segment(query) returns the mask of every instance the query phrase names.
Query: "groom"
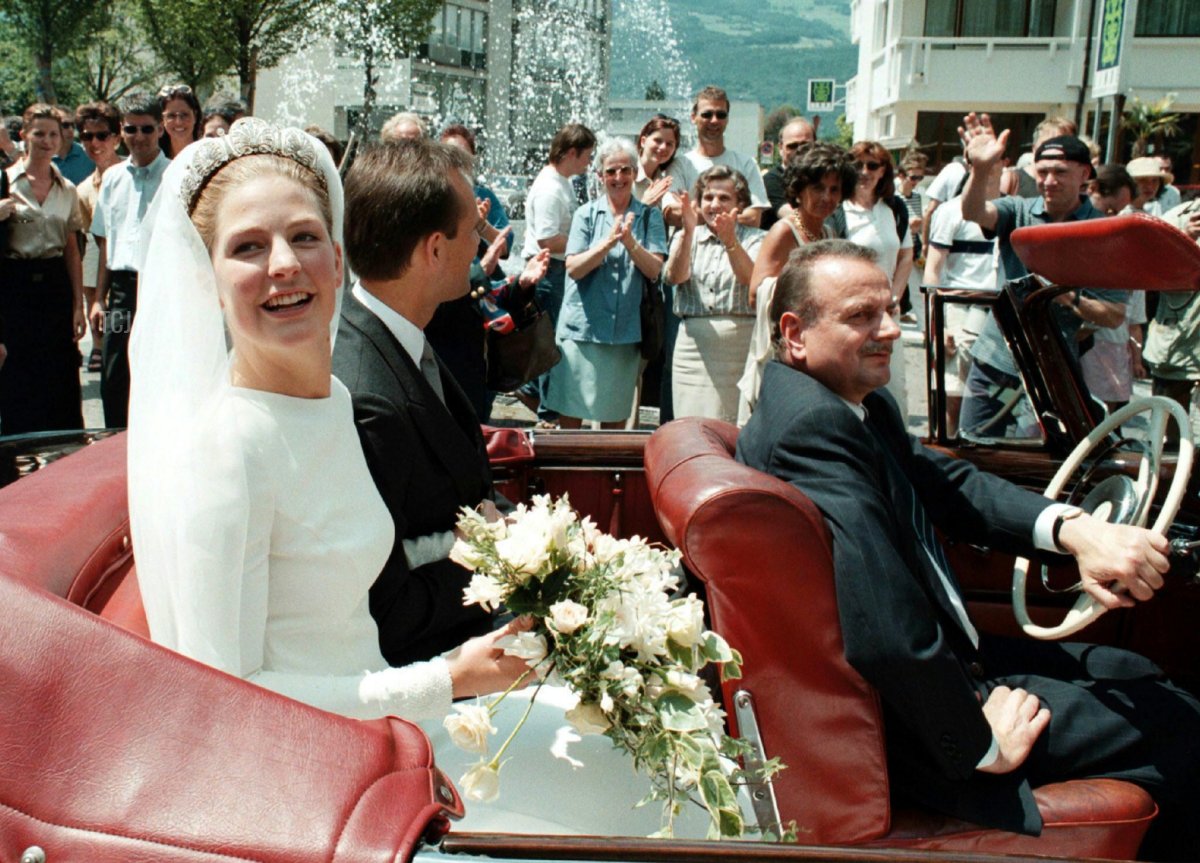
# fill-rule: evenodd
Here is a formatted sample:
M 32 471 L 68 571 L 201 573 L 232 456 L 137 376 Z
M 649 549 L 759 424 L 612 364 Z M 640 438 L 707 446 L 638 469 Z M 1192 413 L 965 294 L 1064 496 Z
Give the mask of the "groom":
M 459 149 L 426 140 L 382 143 L 359 155 L 346 178 L 345 254 L 358 280 L 345 296 L 333 356 L 333 373 L 350 389 L 360 439 L 372 476 L 395 521 L 396 541 L 388 562 L 370 592 L 370 610 L 379 627 L 381 652 L 393 667 L 431 657 L 491 628 L 489 616 L 478 607 L 462 605 L 469 573 L 448 559 L 459 507 L 493 506 L 491 477 L 478 419 L 460 387 L 431 350 L 423 332 L 438 306 L 467 292 L 469 270 L 477 249 L 476 210 L 468 156 Z

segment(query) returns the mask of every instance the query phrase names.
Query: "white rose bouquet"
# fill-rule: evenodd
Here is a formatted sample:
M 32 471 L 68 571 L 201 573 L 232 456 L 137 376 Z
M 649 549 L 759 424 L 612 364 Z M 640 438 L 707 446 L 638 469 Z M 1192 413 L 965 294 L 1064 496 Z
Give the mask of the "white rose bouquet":
M 725 734 L 724 716 L 698 672 L 709 663 L 718 663 L 723 679 L 739 678 L 740 657 L 720 636 L 703 628 L 703 604 L 695 596 L 674 596 L 679 588 L 679 551 L 656 548 L 638 537 L 621 541 L 599 531 L 589 518 L 579 519 L 565 496 L 557 501 L 540 495 L 527 507 L 521 504 L 507 521 L 488 522 L 482 514 L 464 509 L 457 525 L 464 538 L 456 542 L 450 558 L 474 572 L 463 601 L 493 610 L 502 604 L 516 614 L 534 618 L 533 629 L 499 641 L 506 653 L 523 657 L 540 679 L 553 674 L 578 695 L 581 701 L 565 717 L 582 734 L 603 734 L 632 756 L 635 767 L 651 779 L 652 791 L 647 799 L 663 801 L 663 828 L 657 835 L 670 837 L 674 818 L 689 799 L 708 810 L 711 838 L 741 837 L 746 830 L 734 788 L 748 779 L 764 780 L 783 767 L 776 759 L 768 763 L 761 776 L 748 777 L 736 760 L 746 752 L 746 744 Z M 494 755 L 489 756 L 489 738 L 497 732 L 490 720 L 507 691 L 487 705 L 458 705 L 444 723 L 455 744 L 482 757 L 460 780 L 467 799 L 490 800 L 498 796 L 501 758 L 523 723 L 524 717 Z

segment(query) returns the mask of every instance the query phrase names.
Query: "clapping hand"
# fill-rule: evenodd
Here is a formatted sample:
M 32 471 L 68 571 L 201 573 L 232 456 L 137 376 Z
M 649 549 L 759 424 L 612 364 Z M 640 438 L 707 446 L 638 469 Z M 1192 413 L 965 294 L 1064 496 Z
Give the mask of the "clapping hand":
M 550 254 L 549 249 L 541 249 L 538 254 L 529 258 L 518 280 L 519 286 L 523 289 L 528 290 L 536 286 L 545 276 L 549 268 Z
M 490 213 L 491 204 L 490 199 L 482 198 L 476 198 L 475 201 L 480 222 L 487 222 L 487 218 Z
M 964 142 L 965 154 L 972 165 L 978 170 L 990 171 L 992 165 L 998 162 L 1004 156 L 1009 135 L 1009 130 L 1004 130 L 998 136 L 993 128 L 988 114 L 971 112 L 964 117 L 964 124 L 958 131 Z
M 670 189 L 673 181 L 671 177 L 667 176 L 663 176 L 652 182 L 642 197 L 642 202 L 649 207 L 657 206 L 664 196 Z
M 694 231 L 698 224 L 700 219 L 700 215 L 697 209 L 692 203 L 689 195 L 685 192 L 681 192 L 679 196 L 681 208 L 682 227 L 687 231 Z
M 490 275 L 496 268 L 499 260 L 505 252 L 507 239 L 512 230 L 511 226 L 506 226 L 503 230 L 498 231 L 480 260 L 480 264 L 486 274 Z
M 607 241 L 610 249 L 618 243 L 622 244 L 628 249 L 632 248 L 633 239 L 632 232 L 632 227 L 634 216 L 633 212 L 627 212 L 624 217 L 615 219 Z
M 736 242 L 736 230 L 740 210 L 735 209 L 727 213 L 719 213 L 712 218 L 710 228 L 727 250 Z

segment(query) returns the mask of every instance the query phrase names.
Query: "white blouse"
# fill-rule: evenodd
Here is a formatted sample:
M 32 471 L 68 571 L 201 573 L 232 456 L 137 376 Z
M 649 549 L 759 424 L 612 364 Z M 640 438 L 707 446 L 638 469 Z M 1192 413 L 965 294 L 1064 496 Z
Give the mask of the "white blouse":
M 445 659 L 390 669 L 380 653 L 377 627 L 369 612 L 368 593 L 393 548 L 394 525 L 368 471 L 355 430 L 349 391 L 334 377 L 330 398 L 308 399 L 233 387 L 224 394 L 212 415 L 216 458 L 195 495 L 180 504 L 183 515 L 178 541 L 190 551 L 177 573 L 137 572 L 153 639 L 190 657 L 316 707 L 361 719 L 396 714 L 410 719 L 443 716 L 450 710 L 451 680 Z

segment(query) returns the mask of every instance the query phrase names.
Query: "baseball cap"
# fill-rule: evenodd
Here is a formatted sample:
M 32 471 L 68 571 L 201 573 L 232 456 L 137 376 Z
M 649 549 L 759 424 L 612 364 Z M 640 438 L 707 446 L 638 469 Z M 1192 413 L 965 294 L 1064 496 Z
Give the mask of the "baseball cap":
M 1040 161 L 1044 159 L 1074 162 L 1084 165 L 1092 170 L 1091 154 L 1087 145 L 1076 136 L 1068 135 L 1061 135 L 1049 139 L 1042 143 L 1035 153 L 1035 161 Z

